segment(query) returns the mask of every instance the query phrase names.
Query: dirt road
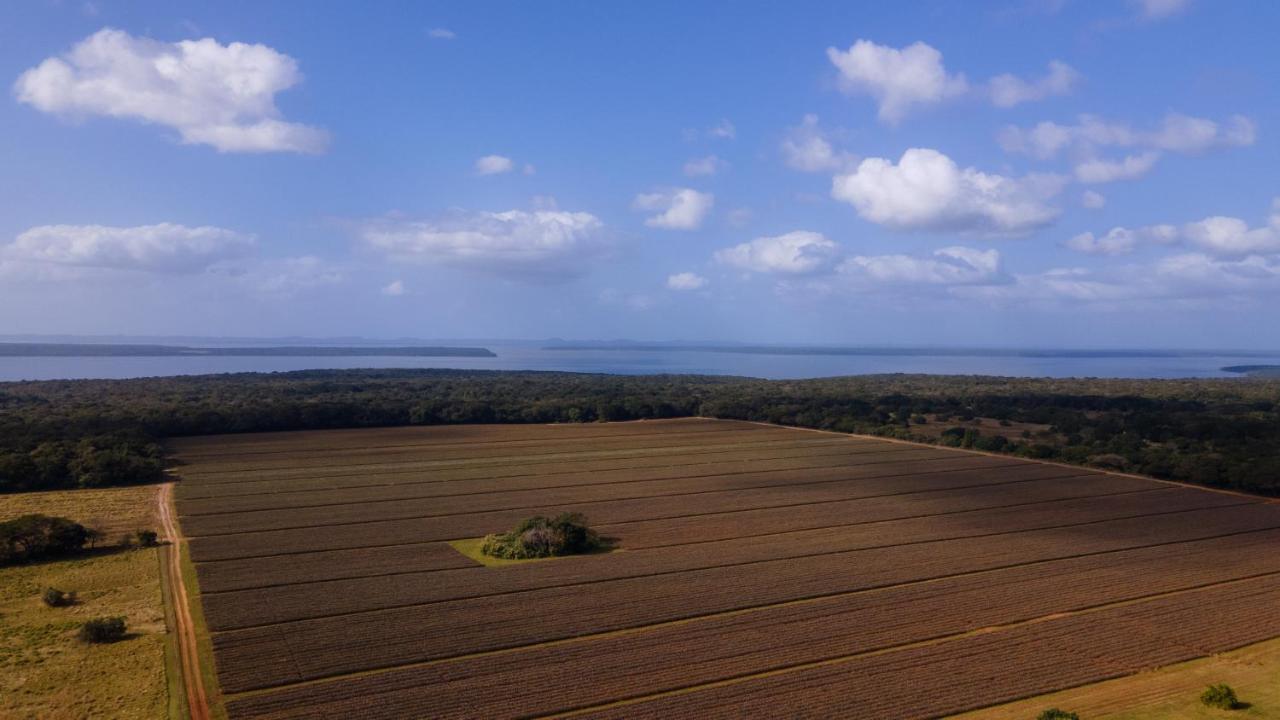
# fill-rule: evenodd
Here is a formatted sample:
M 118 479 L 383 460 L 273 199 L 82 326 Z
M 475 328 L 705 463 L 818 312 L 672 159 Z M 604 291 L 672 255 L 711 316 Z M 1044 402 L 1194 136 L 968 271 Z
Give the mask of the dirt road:
M 183 540 L 175 519 L 172 500 L 173 483 L 165 483 L 158 494 L 158 514 L 168 543 L 164 549 L 164 561 L 167 565 L 169 581 L 166 590 L 170 596 L 176 622 L 175 632 L 189 711 L 189 717 L 193 720 L 210 720 L 211 714 L 200 668 L 196 634 L 190 611 L 189 597 L 184 583 L 181 565 L 181 544 Z

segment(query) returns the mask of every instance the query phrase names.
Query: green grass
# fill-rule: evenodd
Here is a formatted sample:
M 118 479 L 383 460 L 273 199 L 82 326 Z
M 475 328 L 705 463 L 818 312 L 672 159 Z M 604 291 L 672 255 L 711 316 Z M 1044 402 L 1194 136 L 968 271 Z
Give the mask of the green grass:
M 212 649 L 211 638 L 203 611 L 196 572 L 185 543 L 180 546 L 181 569 L 188 596 L 191 603 L 190 612 L 196 636 L 200 668 L 211 715 L 214 720 L 227 720 L 227 713 L 217 678 L 214 654 Z

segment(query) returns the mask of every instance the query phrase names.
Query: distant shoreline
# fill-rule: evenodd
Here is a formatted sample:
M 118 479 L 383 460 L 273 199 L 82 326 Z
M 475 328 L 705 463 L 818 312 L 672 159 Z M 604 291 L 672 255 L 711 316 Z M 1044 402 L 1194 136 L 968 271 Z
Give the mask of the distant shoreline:
M 171 345 L 107 344 L 0 343 L 0 357 L 498 357 L 487 348 L 463 347 L 400 346 L 396 347 L 312 346 L 236 347 L 200 347 Z
M 606 351 L 695 352 L 770 355 L 946 357 L 1014 357 L 1037 358 L 1150 358 L 1215 357 L 1223 355 L 1223 351 L 1169 350 L 1074 350 L 1066 349 L 942 348 L 844 347 L 744 345 L 589 344 L 543 345 L 544 351 Z M 1274 353 L 1246 352 L 1229 352 L 1236 357 L 1270 357 Z M 1261 366 L 1232 366 L 1254 368 L 1279 367 Z M 1236 371 L 1224 367 L 1224 371 Z
M 1259 377 L 1273 377 L 1280 376 L 1280 365 L 1236 365 L 1232 366 L 1221 367 L 1221 371 Z

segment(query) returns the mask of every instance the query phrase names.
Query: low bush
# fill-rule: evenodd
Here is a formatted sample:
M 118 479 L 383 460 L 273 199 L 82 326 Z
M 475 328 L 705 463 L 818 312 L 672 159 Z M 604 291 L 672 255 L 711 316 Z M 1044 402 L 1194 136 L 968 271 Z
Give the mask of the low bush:
M 1241 706 L 1234 690 L 1227 684 L 1216 684 L 1208 687 L 1200 696 L 1201 702 L 1207 706 L 1220 709 L 1232 710 Z
M 78 636 L 84 642 L 96 644 L 115 642 L 123 639 L 126 633 L 126 623 L 124 617 L 104 617 L 88 620 L 80 629 Z
M 505 559 L 532 559 L 583 553 L 598 549 L 601 545 L 599 535 L 587 525 L 586 517 L 578 513 L 563 513 L 553 518 L 537 516 L 526 519 L 509 532 L 485 536 L 481 549 L 482 554 Z
M 64 556 L 80 552 L 89 538 L 89 532 L 84 526 L 65 518 L 31 514 L 0 523 L 0 565 Z
M 1037 720 L 1080 720 L 1077 713 L 1065 711 L 1057 708 L 1051 708 L 1042 712 L 1037 716 Z
M 66 607 L 74 604 L 76 600 L 76 592 L 67 592 L 54 588 L 46 588 L 42 594 L 42 600 L 44 604 L 50 607 Z
M 158 545 L 158 535 L 155 531 L 141 529 L 136 531 L 135 535 L 139 546 L 144 547 L 154 547 Z

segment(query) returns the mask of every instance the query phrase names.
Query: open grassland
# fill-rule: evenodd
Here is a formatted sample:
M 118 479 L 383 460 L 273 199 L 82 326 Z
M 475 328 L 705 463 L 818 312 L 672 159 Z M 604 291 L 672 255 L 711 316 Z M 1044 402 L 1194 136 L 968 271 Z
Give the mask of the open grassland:
M 373 717 L 491 718 L 560 716 L 670 718 L 761 717 L 926 718 L 961 712 L 1136 673 L 1280 637 L 1280 506 L 1255 498 L 1013 458 L 739 422 L 690 419 L 594 425 L 464 426 L 192 438 L 172 443 L 184 478 L 176 490 L 229 713 L 234 718 Z M 616 552 L 486 568 L 450 545 L 509 527 L 526 516 L 564 511 L 584 512 L 603 536 L 617 539 Z
M 97 553 L 78 558 L 0 568 L 0 718 L 111 718 L 150 719 L 167 717 L 169 698 L 166 682 L 165 659 L 166 633 L 156 548 Z M 156 486 L 98 490 L 58 491 L 0 496 L 0 519 L 36 512 L 66 517 L 105 528 L 110 533 L 132 532 L 135 528 L 155 528 Z M 91 617 L 126 616 L 130 637 L 107 645 L 86 645 L 75 638 L 79 625 Z M 78 604 L 64 608 L 48 608 L 39 597 L 46 586 L 78 592 Z

